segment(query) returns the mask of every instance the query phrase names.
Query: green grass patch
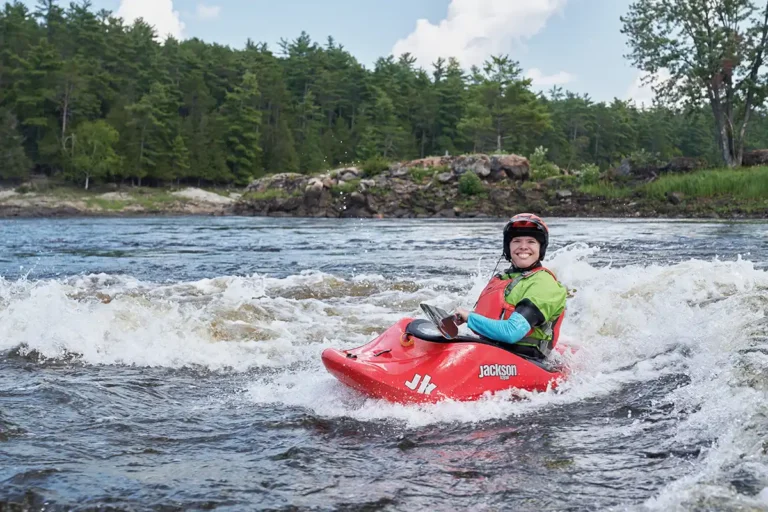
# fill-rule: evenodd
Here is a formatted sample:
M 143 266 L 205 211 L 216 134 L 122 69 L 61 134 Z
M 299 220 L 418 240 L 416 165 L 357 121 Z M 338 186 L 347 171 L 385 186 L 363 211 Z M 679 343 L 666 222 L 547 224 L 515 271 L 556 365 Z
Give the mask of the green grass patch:
M 641 187 L 643 194 L 654 199 L 663 199 L 668 192 L 679 192 L 690 198 L 706 198 L 727 197 L 735 199 L 747 200 L 762 199 L 768 197 L 768 167 L 756 167 L 748 169 L 728 169 L 704 170 L 686 174 L 664 175 L 657 180 Z
M 357 191 L 360 183 L 360 179 L 354 179 L 347 181 L 338 183 L 332 187 L 332 192 L 339 194 L 348 194 Z
M 408 174 L 411 180 L 417 183 L 424 183 L 425 180 L 431 180 L 435 176 L 438 171 L 434 170 L 437 168 L 430 168 L 412 167 L 408 169 Z
M 267 201 L 275 199 L 285 199 L 291 196 L 284 189 L 271 188 L 263 191 L 257 192 L 249 192 L 244 195 L 242 199 L 246 200 L 259 201 Z
M 599 183 L 595 184 L 578 186 L 579 191 L 587 195 L 604 197 L 610 199 L 621 199 L 631 197 L 635 192 L 635 190 L 629 187 L 619 186 L 615 186 L 609 183 Z

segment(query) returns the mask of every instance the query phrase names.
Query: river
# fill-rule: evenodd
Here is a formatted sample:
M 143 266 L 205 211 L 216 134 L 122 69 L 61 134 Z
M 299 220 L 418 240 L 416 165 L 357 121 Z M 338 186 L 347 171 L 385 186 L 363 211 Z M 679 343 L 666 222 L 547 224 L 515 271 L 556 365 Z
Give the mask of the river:
M 548 219 L 553 239 L 545 262 L 572 291 L 560 341 L 577 349 L 570 361 L 573 376 L 555 392 L 495 396 L 477 402 L 403 406 L 365 398 L 333 379 L 319 360 L 323 348 L 361 346 L 403 316 L 420 316 L 420 301 L 448 308 L 471 305 L 493 270 L 501 250 L 500 220 L 287 219 L 232 217 L 169 217 L 136 219 L 40 219 L 0 221 L 0 508 L 35 510 L 541 510 L 702 511 L 768 510 L 768 224 L 760 222 L 706 222 L 671 220 Z

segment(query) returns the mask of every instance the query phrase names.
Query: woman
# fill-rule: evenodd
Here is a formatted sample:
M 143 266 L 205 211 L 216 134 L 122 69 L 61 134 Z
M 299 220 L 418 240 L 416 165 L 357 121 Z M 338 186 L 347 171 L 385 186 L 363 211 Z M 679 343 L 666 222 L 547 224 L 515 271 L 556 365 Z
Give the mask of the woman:
M 471 330 L 480 335 L 499 342 L 515 345 L 516 352 L 533 357 L 542 358 L 548 355 L 557 342 L 560 325 L 565 313 L 567 291 L 551 271 L 542 266 L 541 261 L 544 257 L 549 243 L 549 229 L 540 217 L 527 213 L 522 213 L 515 216 L 506 224 L 503 234 L 503 255 L 512 265 L 506 272 L 494 276 L 480 295 L 473 312 L 459 307 L 455 314 L 460 323 L 466 322 Z

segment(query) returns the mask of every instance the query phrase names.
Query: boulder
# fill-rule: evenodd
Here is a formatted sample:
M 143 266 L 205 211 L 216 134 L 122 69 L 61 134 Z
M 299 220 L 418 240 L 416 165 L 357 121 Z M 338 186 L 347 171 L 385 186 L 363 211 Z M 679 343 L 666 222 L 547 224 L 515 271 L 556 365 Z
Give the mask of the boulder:
M 429 168 L 441 166 L 449 164 L 451 158 L 445 157 L 428 157 L 426 158 L 418 159 L 401 164 L 406 170 L 412 168 Z
M 367 197 L 359 192 L 352 192 L 349 196 L 349 202 L 350 206 L 357 207 L 367 207 Z
M 570 199 L 573 195 L 572 191 L 565 189 L 560 190 L 556 191 L 556 197 L 557 199 L 562 201 L 563 200 Z
M 311 186 L 306 189 L 303 198 L 303 202 L 306 208 L 311 209 L 319 207 L 325 207 L 328 203 L 330 199 L 330 192 L 321 185 L 319 186 Z
M 509 179 L 522 181 L 530 179 L 530 164 L 527 158 L 517 155 L 509 154 L 507 155 L 494 155 L 491 159 L 491 172 L 503 171 Z
M 394 178 L 403 178 L 408 176 L 409 172 L 409 168 L 403 165 L 399 164 L 391 168 L 391 176 Z
M 667 199 L 670 203 L 674 205 L 678 205 L 682 202 L 684 198 L 684 194 L 683 194 L 679 192 L 668 192 L 664 195 L 666 195 Z
M 488 177 L 491 173 L 491 162 L 489 156 L 482 154 L 474 154 L 476 155 L 456 156 L 451 163 L 451 168 L 456 175 L 460 176 L 467 172 L 473 172 L 482 178 Z
M 321 189 L 325 187 L 322 180 L 316 177 L 312 178 L 308 181 L 305 191 L 311 188 L 317 188 Z
M 358 173 L 348 170 L 343 172 L 338 177 L 339 181 L 350 181 L 356 179 L 359 177 Z
M 614 169 L 614 174 L 617 176 L 630 176 L 632 168 L 630 158 L 624 158 L 616 169 Z
M 308 180 L 307 176 L 297 173 L 282 173 L 262 177 L 251 182 L 245 189 L 246 192 L 262 192 L 268 189 L 277 188 L 290 192 L 303 189 Z
M 345 167 L 343 168 L 335 169 L 326 173 L 331 177 L 337 178 L 345 174 L 352 174 L 357 178 L 361 173 L 360 169 L 356 167 Z
M 761 149 L 759 150 L 745 151 L 743 155 L 742 166 L 763 166 L 768 165 L 768 149 Z
M 706 161 L 698 158 L 686 157 L 675 157 L 666 165 L 658 170 L 665 172 L 677 173 L 682 172 L 689 172 L 706 168 L 707 166 Z
M 437 179 L 439 182 L 444 184 L 449 182 L 454 179 L 454 174 L 451 172 L 445 172 L 437 175 Z
M 375 186 L 376 185 L 376 181 L 371 179 L 364 179 L 360 181 L 359 188 L 361 192 L 364 192 L 370 188 Z

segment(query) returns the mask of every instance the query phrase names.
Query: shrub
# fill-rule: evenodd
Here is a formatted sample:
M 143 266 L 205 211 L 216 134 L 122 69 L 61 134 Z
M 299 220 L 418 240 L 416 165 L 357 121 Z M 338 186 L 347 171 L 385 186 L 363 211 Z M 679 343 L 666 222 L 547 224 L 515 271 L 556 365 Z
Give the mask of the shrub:
M 332 192 L 339 194 L 349 194 L 356 191 L 358 188 L 360 183 L 360 179 L 355 179 L 343 182 L 340 182 L 332 187 Z
M 466 172 L 459 178 L 458 189 L 461 194 L 471 196 L 480 194 L 485 191 L 485 187 L 479 177 L 473 172 Z
M 652 168 L 660 166 L 662 164 L 659 153 L 650 153 L 644 149 L 639 149 L 641 150 L 632 152 L 629 156 L 630 161 L 633 167 L 642 168 Z
M 560 170 L 557 165 L 547 160 L 546 155 L 548 150 L 542 146 L 538 146 L 529 158 L 532 179 L 537 180 L 543 180 L 550 177 L 561 175 Z
M 580 184 L 587 185 L 592 185 L 596 184 L 599 180 L 600 174 L 600 170 L 598 166 L 594 164 L 584 164 L 581 168 L 579 174 L 579 180 Z
M 379 155 L 377 155 L 370 158 L 363 162 L 361 166 L 363 173 L 364 177 L 372 177 L 377 175 L 389 168 L 389 163 L 386 159 Z

